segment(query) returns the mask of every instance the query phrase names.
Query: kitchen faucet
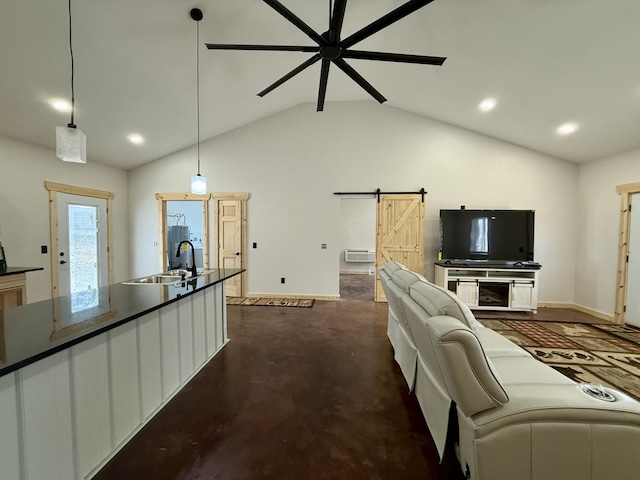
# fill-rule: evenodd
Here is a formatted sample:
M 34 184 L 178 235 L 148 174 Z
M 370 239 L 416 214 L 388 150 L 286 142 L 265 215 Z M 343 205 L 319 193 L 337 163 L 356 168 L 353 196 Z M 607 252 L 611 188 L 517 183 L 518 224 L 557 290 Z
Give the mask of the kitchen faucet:
M 193 277 L 197 276 L 197 272 L 195 258 L 195 250 L 193 244 L 189 241 L 184 240 L 179 243 L 176 254 L 176 257 L 180 257 L 180 252 L 182 244 L 186 243 L 186 244 L 190 245 L 192 253 L 192 261 L 191 274 Z

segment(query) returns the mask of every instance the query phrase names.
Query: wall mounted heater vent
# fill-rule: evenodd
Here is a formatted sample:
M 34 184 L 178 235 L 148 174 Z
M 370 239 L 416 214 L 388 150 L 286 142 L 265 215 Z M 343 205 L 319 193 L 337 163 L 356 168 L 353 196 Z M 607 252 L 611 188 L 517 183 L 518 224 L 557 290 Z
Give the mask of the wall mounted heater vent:
M 345 262 L 375 263 L 376 259 L 375 250 L 368 250 L 346 249 L 344 258 Z

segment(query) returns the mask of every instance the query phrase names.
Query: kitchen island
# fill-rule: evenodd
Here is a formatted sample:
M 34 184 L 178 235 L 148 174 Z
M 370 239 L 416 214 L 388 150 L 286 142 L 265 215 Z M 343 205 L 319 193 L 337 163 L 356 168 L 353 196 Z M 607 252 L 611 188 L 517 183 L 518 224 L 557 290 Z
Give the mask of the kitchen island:
M 170 285 L 154 284 L 125 285 L 119 284 L 17 307 L 0 313 L 0 461 L 3 479 L 71 479 L 90 478 L 192 378 L 227 342 L 224 281 L 244 271 L 239 269 L 220 269 Z

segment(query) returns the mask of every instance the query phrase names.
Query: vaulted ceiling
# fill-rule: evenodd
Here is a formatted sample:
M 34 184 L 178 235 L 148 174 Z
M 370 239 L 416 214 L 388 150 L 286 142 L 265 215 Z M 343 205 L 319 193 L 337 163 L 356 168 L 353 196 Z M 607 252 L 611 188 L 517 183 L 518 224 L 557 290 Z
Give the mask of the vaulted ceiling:
M 437 0 L 358 44 L 358 49 L 448 57 L 442 67 L 348 59 L 348 63 L 389 100 L 379 108 L 390 105 L 574 162 L 582 162 L 640 148 L 640 3 L 634 0 Z M 196 25 L 188 13 L 195 6 L 205 13 L 200 25 L 200 113 L 201 139 L 212 137 L 307 101 L 310 115 L 324 115 L 315 112 L 321 64 L 315 64 L 262 98 L 256 94 L 313 55 L 309 53 L 224 51 L 207 50 L 204 43 L 234 43 L 311 45 L 315 43 L 261 0 L 222 0 L 191 3 L 174 0 L 72 0 L 75 69 L 76 123 L 87 135 L 87 159 L 129 169 L 196 143 Z M 0 10 L 0 136 L 55 149 L 55 127 L 69 122 L 69 114 L 56 111 L 48 103 L 55 98 L 70 99 L 70 66 L 67 0 L 2 0 Z M 401 5 L 405 0 L 348 0 L 344 19 L 343 38 Z M 319 33 L 328 30 L 329 0 L 279 0 L 286 7 Z M 325 111 L 331 110 L 331 102 L 350 100 L 376 101 L 336 67 L 329 74 Z M 555 130 L 567 121 L 578 126 L 573 134 L 561 136 Z M 482 113 L 477 106 L 486 98 L 495 99 L 495 109 Z M 129 133 L 138 133 L 146 139 L 141 146 L 127 141 Z

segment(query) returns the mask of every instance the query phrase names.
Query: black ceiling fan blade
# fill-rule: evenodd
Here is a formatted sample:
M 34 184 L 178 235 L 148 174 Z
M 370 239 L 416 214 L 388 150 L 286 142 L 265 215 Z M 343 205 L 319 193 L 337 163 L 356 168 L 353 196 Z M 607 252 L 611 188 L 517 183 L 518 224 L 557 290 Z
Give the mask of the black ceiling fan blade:
M 339 42 L 346 8 L 347 0 L 336 0 L 331 17 L 330 23 L 329 36 L 329 41 L 333 43 L 334 42 Z
M 327 87 L 329 71 L 331 62 L 330 60 L 323 59 L 322 63 L 320 81 L 318 98 L 317 103 L 317 112 L 323 111 Z
M 270 6 L 302 31 L 319 45 L 326 45 L 328 41 L 323 38 L 308 25 L 283 5 L 277 0 L 262 0 Z
M 430 3 L 435 0 L 411 0 L 356 32 L 344 40 L 340 42 L 340 47 L 343 49 L 348 48 L 394 23 Z
M 317 54 L 312 57 L 281 78 L 262 91 L 257 94 L 258 96 L 262 97 L 270 92 L 310 66 L 314 64 L 321 59 L 321 55 Z
M 235 50 L 258 51 L 294 51 L 315 53 L 319 51 L 319 47 L 311 46 L 312 47 L 304 46 L 278 45 L 262 45 L 240 44 L 218 44 L 206 43 L 206 48 L 213 50 Z
M 342 58 L 346 58 L 370 60 L 384 61 L 406 63 L 410 63 L 441 66 L 447 58 L 445 57 L 439 57 L 418 55 L 377 52 L 353 50 L 346 50 L 341 53 Z
M 338 58 L 332 61 L 345 73 L 357 83 L 366 91 L 380 103 L 387 101 L 388 100 L 370 84 L 349 65 L 341 58 Z

